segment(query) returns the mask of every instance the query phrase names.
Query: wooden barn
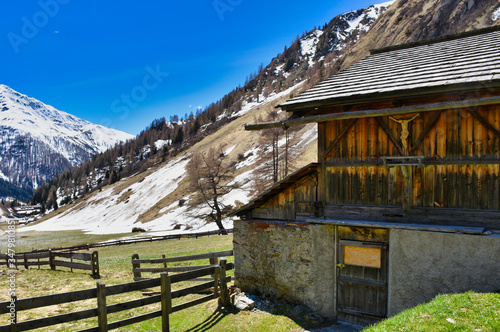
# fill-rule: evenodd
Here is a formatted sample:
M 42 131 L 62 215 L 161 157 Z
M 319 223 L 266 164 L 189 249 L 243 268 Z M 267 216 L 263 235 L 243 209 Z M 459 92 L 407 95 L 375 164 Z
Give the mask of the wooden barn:
M 327 318 L 366 324 L 374 322 L 431 299 L 441 293 L 453 293 L 471 290 L 481 292 L 500 291 L 500 29 L 496 27 L 427 41 L 375 50 L 365 59 L 279 106 L 291 116 L 282 122 L 247 125 L 249 131 L 315 122 L 318 127 L 318 160 L 284 179 L 265 193 L 236 212 L 234 231 L 235 272 L 238 285 L 246 291 L 264 294 L 278 299 L 304 304 Z

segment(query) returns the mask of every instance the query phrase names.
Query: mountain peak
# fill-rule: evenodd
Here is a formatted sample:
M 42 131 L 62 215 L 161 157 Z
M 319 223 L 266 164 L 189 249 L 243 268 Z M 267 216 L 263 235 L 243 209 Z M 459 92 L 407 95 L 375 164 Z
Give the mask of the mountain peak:
M 117 143 L 133 138 L 132 135 L 116 130 L 97 125 L 50 106 L 36 99 L 20 93 L 4 84 L 0 84 L 0 174 L 15 184 L 28 188 L 32 188 L 51 178 L 57 173 L 81 163 L 97 153 L 103 152 Z

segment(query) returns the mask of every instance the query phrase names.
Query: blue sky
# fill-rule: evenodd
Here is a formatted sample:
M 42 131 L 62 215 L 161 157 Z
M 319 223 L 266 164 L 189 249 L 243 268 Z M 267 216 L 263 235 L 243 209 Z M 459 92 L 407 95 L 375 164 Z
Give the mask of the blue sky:
M 324 24 L 340 13 L 365 7 L 382 1 L 353 0 L 349 1 L 318 1 L 228 0 L 177 1 L 153 0 L 143 1 L 47 0 L 2 1 L 0 5 L 0 84 L 5 84 L 20 92 L 38 99 L 57 108 L 95 123 L 101 124 L 136 135 L 155 119 L 177 114 L 182 117 L 221 98 L 239 84 L 243 84 L 249 74 L 256 71 L 261 62 L 265 65 L 303 32 Z

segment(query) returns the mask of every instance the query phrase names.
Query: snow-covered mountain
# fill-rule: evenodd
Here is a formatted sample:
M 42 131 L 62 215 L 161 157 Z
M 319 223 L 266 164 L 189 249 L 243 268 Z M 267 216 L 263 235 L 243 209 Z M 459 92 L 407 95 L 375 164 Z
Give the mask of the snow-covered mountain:
M 0 179 L 28 189 L 35 188 L 43 182 L 49 180 L 57 173 L 77 165 L 90 158 L 94 154 L 104 151 L 113 146 L 118 142 L 133 138 L 134 136 L 120 131 L 94 124 L 57 109 L 35 99 L 17 92 L 5 85 L 0 85 Z
M 362 34 L 367 32 L 377 19 L 395 0 L 389 1 L 339 15 L 321 29 L 314 29 L 300 39 L 301 51 L 301 56 L 307 59 L 310 68 L 318 61 L 324 60 L 326 55 L 333 51 L 337 52 L 341 51 L 353 43 L 357 42 Z

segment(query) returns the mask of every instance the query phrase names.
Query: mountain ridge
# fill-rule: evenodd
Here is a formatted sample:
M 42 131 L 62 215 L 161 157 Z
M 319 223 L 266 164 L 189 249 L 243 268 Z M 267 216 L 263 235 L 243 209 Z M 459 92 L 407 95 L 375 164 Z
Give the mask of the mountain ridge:
M 0 178 L 28 190 L 36 188 L 44 182 L 50 180 L 54 175 L 79 164 L 90 158 L 95 154 L 107 150 L 118 142 L 135 137 L 119 131 L 94 124 L 63 111 L 59 110 L 36 99 L 20 93 L 5 85 L 0 83 Z

